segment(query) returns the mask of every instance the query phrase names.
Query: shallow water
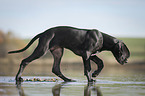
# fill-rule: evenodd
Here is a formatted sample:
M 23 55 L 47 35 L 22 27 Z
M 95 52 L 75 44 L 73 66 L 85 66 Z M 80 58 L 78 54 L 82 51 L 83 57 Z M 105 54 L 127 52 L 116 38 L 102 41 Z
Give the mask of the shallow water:
M 135 80 L 134 78 L 138 78 L 136 77 L 127 77 L 129 78 L 121 77 L 98 77 L 96 83 L 92 84 L 88 84 L 86 80 L 77 80 L 77 82 L 72 82 L 66 83 L 59 79 L 58 81 L 54 82 L 45 82 L 47 81 L 42 82 L 38 81 L 39 82 L 30 81 L 26 81 L 24 82 L 20 85 L 19 86 L 15 85 L 15 82 L 14 77 L 6 76 L 1 76 L 0 79 L 0 96 L 145 96 L 145 76 L 141 75 L 143 76 L 139 76 L 139 78 Z M 57 77 L 44 77 L 40 76 L 36 78 L 44 79 L 42 78 L 48 79 L 55 78 Z M 29 79 L 33 78 L 33 76 L 23 76 L 24 79 Z
M 19 86 L 15 85 L 15 74 L 16 74 L 18 70 L 18 66 L 14 66 L 12 67 L 5 64 L 1 64 L 0 71 L 0 96 L 145 96 L 145 65 L 127 65 L 121 66 L 123 65 L 111 66 L 105 66 L 105 67 L 100 74 L 96 79 L 96 82 L 92 84 L 88 84 L 86 78 L 83 74 L 83 65 L 79 64 L 62 64 L 61 68 L 62 72 L 65 75 L 70 78 L 76 80 L 76 82 L 72 82 L 66 83 L 61 80 L 57 76 L 53 75 L 51 71 L 52 65 L 41 66 L 35 65 L 31 65 L 26 68 L 22 76 L 23 79 L 31 79 L 35 78 L 44 79 L 51 79 L 55 78 L 59 80 L 52 82 L 45 81 L 43 82 L 25 81 L 20 85 Z M 95 70 L 97 66 L 93 65 L 92 64 L 92 69 Z M 30 75 L 32 76 L 27 76 Z

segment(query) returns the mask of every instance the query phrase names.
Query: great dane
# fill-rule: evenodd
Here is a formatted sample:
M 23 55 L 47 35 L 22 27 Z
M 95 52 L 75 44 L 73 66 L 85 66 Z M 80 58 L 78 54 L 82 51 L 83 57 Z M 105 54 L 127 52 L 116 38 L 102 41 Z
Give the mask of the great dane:
M 49 29 L 44 32 L 37 35 L 31 40 L 25 48 L 19 50 L 7 52 L 10 53 L 16 53 L 24 51 L 28 48 L 29 48 L 32 43 L 37 39 L 39 38 L 39 42 L 38 45 L 32 54 L 28 57 L 22 60 L 20 67 L 15 79 L 16 79 L 16 82 L 22 81 L 23 79 L 21 77 L 23 71 L 26 66 L 27 65 L 32 61 L 39 58 L 45 54 L 46 54 L 49 49 L 54 58 L 54 62 L 52 70 L 53 73 L 65 81 L 68 82 L 73 80 L 66 77 L 61 73 L 60 68 L 60 64 L 64 49 L 65 48 L 69 49 L 70 50 L 76 54 L 76 55 L 81 56 L 84 64 L 84 75 L 86 75 L 88 82 L 92 82 L 95 81 L 91 78 L 94 77 L 95 77 L 100 73 L 104 66 L 102 60 L 96 56 L 96 53 L 98 53 L 102 51 L 111 51 L 118 62 L 123 65 L 124 63 L 128 63 L 127 62 L 128 57 L 129 59 L 130 53 L 128 49 L 124 43 L 120 40 L 116 39 L 116 38 L 99 31 L 94 29 L 82 29 L 66 26 L 61 26 L 57 27 L 54 27 Z M 91 75 L 91 71 L 90 60 L 91 60 L 97 64 L 98 68 L 99 69 L 95 70 Z

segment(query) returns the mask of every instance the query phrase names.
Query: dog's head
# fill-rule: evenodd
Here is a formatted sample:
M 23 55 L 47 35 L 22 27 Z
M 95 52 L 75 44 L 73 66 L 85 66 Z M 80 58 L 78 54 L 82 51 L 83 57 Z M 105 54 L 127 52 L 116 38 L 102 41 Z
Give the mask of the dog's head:
M 121 40 L 115 39 L 114 40 L 115 45 L 112 52 L 114 56 L 119 63 L 123 65 L 125 63 L 127 63 L 127 59 L 130 57 L 130 53 L 128 48 L 127 47 Z

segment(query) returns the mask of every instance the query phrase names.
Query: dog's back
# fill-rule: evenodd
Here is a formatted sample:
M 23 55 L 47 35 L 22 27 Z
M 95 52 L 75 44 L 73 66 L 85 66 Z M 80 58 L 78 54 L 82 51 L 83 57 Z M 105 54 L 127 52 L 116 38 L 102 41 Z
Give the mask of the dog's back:
M 50 31 L 55 33 L 53 34 L 55 34 L 53 39 L 52 39 L 50 43 L 50 47 L 55 46 L 53 45 L 57 46 L 56 45 L 66 48 L 70 49 L 73 47 L 71 46 L 76 47 L 78 47 L 76 48 L 80 47 L 83 42 L 84 42 L 86 33 L 87 33 L 87 30 L 83 29 L 79 29 L 71 27 L 67 27 L 61 26 L 63 27 L 56 27 L 49 30 L 48 29 L 48 33 Z

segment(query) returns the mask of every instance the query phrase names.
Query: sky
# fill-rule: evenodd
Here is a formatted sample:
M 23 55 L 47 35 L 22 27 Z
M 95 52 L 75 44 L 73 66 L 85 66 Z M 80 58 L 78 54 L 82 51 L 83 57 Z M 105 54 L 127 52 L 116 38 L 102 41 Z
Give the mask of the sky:
M 145 38 L 145 0 L 0 0 L 0 30 L 2 30 L 5 32 L 11 31 L 12 32 L 17 36 L 21 37 L 22 38 L 31 38 L 35 36 L 37 34 L 43 32 L 48 29 L 52 27 L 59 26 L 69 26 L 86 29 L 97 29 L 103 32 L 116 37 L 140 37 Z

